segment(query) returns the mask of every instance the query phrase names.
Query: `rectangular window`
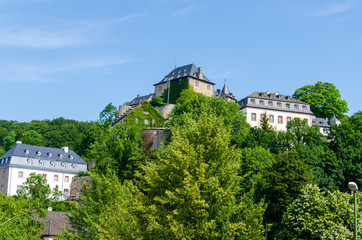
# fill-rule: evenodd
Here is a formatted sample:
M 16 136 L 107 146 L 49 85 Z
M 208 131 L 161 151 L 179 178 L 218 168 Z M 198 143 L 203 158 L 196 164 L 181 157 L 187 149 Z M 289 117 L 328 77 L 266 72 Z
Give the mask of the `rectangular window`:
M 54 175 L 54 182 L 58 182 L 58 175 Z
M 269 121 L 270 123 L 274 123 L 274 115 L 270 115 L 269 117 Z
M 256 121 L 256 113 L 252 113 L 251 115 L 251 119 L 252 121 Z
M 195 83 L 195 86 L 199 86 L 199 84 L 197 80 Z
M 69 176 L 65 176 L 64 178 L 64 182 L 67 183 L 69 183 Z
M 69 197 L 69 189 L 67 189 L 65 188 L 63 192 L 64 197 L 67 198 Z
M 23 173 L 24 172 L 20 171 L 18 173 L 18 178 L 21 179 L 23 178 Z
M 281 124 L 283 123 L 283 117 L 282 116 L 278 116 L 278 123 Z
M 291 117 L 287 117 L 287 122 L 291 121 Z
M 6 178 L 5 177 L 5 170 L 3 170 L 2 175 L 2 179 Z
M 260 114 L 260 118 L 263 119 L 265 115 L 266 114 Z
M 21 189 L 22 187 L 22 185 L 17 185 L 17 189 Z
M 210 90 L 211 88 L 211 86 L 209 85 L 207 85 L 207 89 Z
M 47 174 L 42 174 L 43 178 L 46 179 L 47 179 Z

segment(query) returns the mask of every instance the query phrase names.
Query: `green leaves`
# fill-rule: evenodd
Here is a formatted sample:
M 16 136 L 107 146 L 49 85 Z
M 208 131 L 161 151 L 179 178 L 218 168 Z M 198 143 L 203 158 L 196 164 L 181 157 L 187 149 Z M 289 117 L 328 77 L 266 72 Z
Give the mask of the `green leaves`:
M 278 234 L 278 239 L 303 239 L 307 240 L 328 239 L 352 239 L 354 226 L 353 219 L 353 213 L 352 194 L 336 191 L 324 193 L 316 185 L 308 184 L 302 190 L 301 194 L 290 206 L 284 215 L 281 224 L 281 230 Z M 362 224 L 362 220 L 360 218 L 358 225 Z M 358 207 L 360 212 L 361 206 Z
M 297 89 L 293 95 L 293 97 L 301 101 L 311 104 L 311 110 L 317 117 L 326 118 L 331 118 L 334 114 L 337 118 L 341 119 L 344 113 L 348 112 L 347 102 L 341 99 L 340 100 L 341 96 L 338 89 L 331 83 L 318 81 L 315 85 L 307 85 L 301 88 Z

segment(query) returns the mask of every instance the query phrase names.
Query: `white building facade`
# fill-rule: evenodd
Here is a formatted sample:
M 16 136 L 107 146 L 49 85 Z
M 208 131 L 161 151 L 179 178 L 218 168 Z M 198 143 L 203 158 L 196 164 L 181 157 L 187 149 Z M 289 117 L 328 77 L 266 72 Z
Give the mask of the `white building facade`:
M 242 111 L 246 114 L 247 122 L 253 127 L 260 127 L 260 121 L 265 113 L 269 119 L 269 123 L 276 131 L 286 130 L 287 122 L 295 118 L 299 118 L 303 120 L 307 120 L 308 125 L 311 126 L 312 124 L 312 118 L 313 114 L 310 109 L 310 105 L 286 95 L 282 95 L 278 93 L 262 92 L 254 92 L 254 93 L 243 99 L 239 101 Z
M 17 142 L 17 144 L 2 156 L 0 158 L 0 182 L 1 192 L 10 196 L 16 194 L 18 188 L 22 186 L 31 173 L 40 174 L 45 178 L 51 189 L 58 188 L 63 194 L 62 200 L 69 198 L 72 179 L 79 171 L 87 171 L 87 163 L 78 155 L 67 147 L 60 149 L 21 144 L 21 142 Z

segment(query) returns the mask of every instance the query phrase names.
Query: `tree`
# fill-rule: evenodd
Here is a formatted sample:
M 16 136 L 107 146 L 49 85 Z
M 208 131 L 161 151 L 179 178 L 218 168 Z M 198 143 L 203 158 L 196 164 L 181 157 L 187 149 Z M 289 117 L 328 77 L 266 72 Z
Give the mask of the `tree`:
M 74 230 L 64 230 L 59 239 L 141 239 L 142 234 L 135 213 L 138 208 L 142 208 L 139 201 L 139 198 L 141 194 L 131 182 L 126 181 L 122 184 L 115 173 L 108 168 L 104 173 L 99 173 L 91 172 L 92 186 L 85 185 L 80 194 L 80 200 L 81 204 L 76 204 L 73 213 L 69 216 L 69 220 Z
M 163 106 L 167 104 L 167 102 L 166 104 L 160 96 L 156 96 L 151 99 L 150 104 L 155 107 L 156 106 Z
M 301 88 L 297 89 L 293 95 L 293 97 L 299 100 L 310 104 L 311 110 L 317 117 L 324 118 L 330 118 L 334 115 L 341 120 L 343 118 L 343 114 L 348 111 L 347 102 L 341 99 L 341 96 L 338 89 L 331 83 L 318 81 L 315 85 L 307 85 Z
M 254 193 L 259 201 L 263 192 L 266 188 L 267 183 L 266 182 L 264 176 L 268 168 L 272 167 L 274 156 L 270 151 L 258 146 L 254 148 L 247 148 L 241 149 L 241 166 L 238 173 L 246 179 L 242 183 L 242 189 L 245 193 L 255 189 L 259 189 Z
M 199 118 L 204 112 L 213 112 L 223 120 L 224 124 L 231 127 L 231 133 L 232 143 L 240 145 L 243 140 L 248 133 L 250 126 L 246 121 L 246 117 L 242 111 L 240 111 L 240 105 L 234 102 L 229 102 L 223 98 L 209 97 L 202 94 L 194 92 L 192 89 L 186 89 L 181 93 L 180 97 L 177 102 L 177 105 L 171 115 L 169 125 L 173 126 L 174 124 L 180 125 L 185 124 L 184 113 L 189 113 L 191 117 L 195 120 Z
M 311 182 L 311 177 L 307 165 L 300 161 L 298 154 L 295 150 L 292 150 L 287 152 L 277 155 L 271 167 L 266 170 L 266 174 L 264 176 L 268 184 L 268 188 L 265 193 L 266 201 L 268 205 L 265 215 L 267 223 L 274 223 L 271 234 L 272 236 L 279 227 L 278 224 L 287 208 L 299 195 L 303 186 Z
M 23 143 L 33 145 L 42 145 L 44 139 L 43 136 L 34 130 L 29 130 L 23 133 L 21 138 L 20 139 Z
M 302 240 L 335 239 L 353 239 L 354 221 L 353 207 L 352 200 L 352 194 L 336 191 L 325 193 L 320 191 L 317 185 L 308 184 L 302 189 L 302 193 L 300 195 L 289 207 L 287 211 L 283 216 L 280 230 L 277 235 L 277 239 L 295 240 L 298 239 Z M 361 213 L 361 204 L 359 204 L 358 208 Z M 358 225 L 361 226 L 362 222 L 360 218 Z M 362 236 L 361 232 L 359 232 L 360 239 Z
M 240 187 L 242 179 L 238 174 L 238 169 L 240 165 L 240 152 L 231 145 L 231 131 L 230 126 L 225 126 L 223 118 L 207 109 L 196 118 L 190 113 L 185 114 L 183 124 L 171 126 L 172 140 L 162 151 L 158 161 L 148 161 L 144 167 L 140 179 L 139 189 L 144 193 L 142 201 L 147 211 L 140 215 L 143 219 L 143 234 L 149 239 L 226 239 L 230 238 L 241 239 L 261 239 L 263 232 L 262 220 L 263 204 L 254 204 L 253 199 L 248 195 L 242 194 Z
M 112 103 L 109 103 L 101 112 L 99 115 L 99 119 L 101 123 L 102 124 L 106 125 L 110 125 L 110 124 L 114 123 L 118 115 L 118 110 L 116 106 L 112 105 Z
M 8 135 L 4 138 L 4 143 L 5 151 L 7 151 L 15 145 L 16 141 L 16 138 L 15 140 L 16 135 L 14 131 L 10 131 Z
M 279 143 L 284 144 L 283 148 L 288 150 L 302 145 L 313 146 L 319 145 L 323 145 L 326 141 L 324 137 L 320 132 L 318 125 L 309 126 L 306 119 L 295 118 L 287 123 L 287 132 L 279 132 Z
M 362 182 L 361 176 L 362 170 L 362 134 L 361 130 L 362 120 L 357 114 L 349 118 L 344 119 L 340 125 L 332 125 L 328 137 L 330 140 L 330 149 L 333 150 L 342 169 L 344 178 L 344 182 L 339 186 L 341 190 L 346 189 L 348 181 L 355 181 L 359 180 Z
M 30 173 L 30 177 L 28 177 L 22 186 L 17 191 L 17 197 L 21 199 L 28 199 L 32 209 L 35 209 L 44 215 L 46 215 L 48 206 L 49 208 L 52 201 L 57 201 L 57 198 L 61 196 L 62 194 L 57 187 L 52 191 L 47 183 L 47 180 L 40 174 Z
M 262 116 L 260 120 L 260 125 L 261 129 L 265 131 L 265 132 L 269 132 L 273 131 L 273 127 L 269 124 L 269 117 L 265 111 L 263 115 L 262 113 Z
M 41 234 L 41 230 L 44 228 L 43 224 L 38 221 L 36 217 L 39 217 L 38 212 L 31 208 L 29 204 L 29 199 L 19 199 L 12 197 L 4 195 L 0 191 L 0 240 L 14 240 L 21 239 L 38 240 Z
M 141 131 L 145 123 L 137 123 L 133 124 L 127 123 L 119 123 L 113 127 L 109 126 L 102 134 L 100 138 L 91 145 L 89 153 L 87 157 L 88 161 L 96 161 L 95 167 L 97 171 L 105 172 L 107 168 L 112 168 L 121 179 L 128 179 L 133 177 L 133 170 L 128 167 L 132 167 L 128 164 L 130 159 L 138 155 L 142 152 L 142 147 L 143 139 L 142 141 Z

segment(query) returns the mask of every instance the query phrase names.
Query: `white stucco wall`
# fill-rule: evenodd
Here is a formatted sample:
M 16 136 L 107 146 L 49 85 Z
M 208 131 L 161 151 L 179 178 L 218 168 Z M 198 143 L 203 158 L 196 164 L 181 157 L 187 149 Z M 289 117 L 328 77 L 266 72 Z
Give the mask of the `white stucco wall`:
M 260 127 L 260 123 L 261 115 L 266 113 L 268 116 L 273 115 L 274 117 L 274 123 L 269 123 L 270 125 L 274 127 L 274 129 L 279 131 L 282 130 L 286 130 L 287 121 L 287 117 L 290 117 L 291 119 L 298 118 L 303 119 L 307 119 L 309 127 L 312 123 L 312 115 L 308 114 L 291 112 L 274 110 L 264 109 L 259 108 L 245 107 L 245 108 L 241 110 L 245 112 L 247 118 L 247 122 L 253 127 Z M 283 123 L 278 123 L 278 117 L 281 116 L 283 120 Z M 256 115 L 256 119 L 254 122 L 252 119 L 252 114 L 255 113 Z

